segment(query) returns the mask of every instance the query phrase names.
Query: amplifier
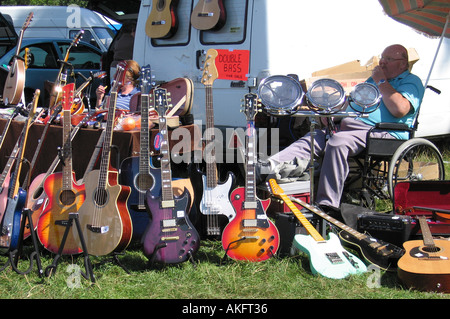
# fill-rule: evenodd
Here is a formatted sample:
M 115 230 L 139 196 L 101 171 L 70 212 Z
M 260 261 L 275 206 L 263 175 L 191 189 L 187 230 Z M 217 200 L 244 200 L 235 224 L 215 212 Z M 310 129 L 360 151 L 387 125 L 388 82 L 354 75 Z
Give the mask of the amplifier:
M 403 243 L 409 239 L 412 227 L 412 216 L 388 214 L 374 214 L 359 214 L 357 217 L 357 230 L 360 232 L 366 232 L 376 238 L 393 244 L 399 247 L 402 247 Z
M 293 213 L 275 213 L 275 225 L 278 230 L 280 238 L 280 243 L 277 254 L 281 257 L 297 255 L 298 249 L 293 246 L 293 242 L 295 234 L 308 234 L 308 233 L 301 223 L 298 220 Z M 316 215 L 312 213 L 300 211 L 317 230 L 320 225 L 319 221 Z

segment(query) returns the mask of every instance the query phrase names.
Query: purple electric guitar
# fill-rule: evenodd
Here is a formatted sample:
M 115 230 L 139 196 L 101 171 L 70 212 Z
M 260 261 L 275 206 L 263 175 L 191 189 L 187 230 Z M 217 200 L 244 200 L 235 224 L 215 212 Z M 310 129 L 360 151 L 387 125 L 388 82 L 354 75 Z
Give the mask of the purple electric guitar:
M 183 262 L 189 259 L 196 253 L 200 245 L 199 234 L 192 224 L 187 215 L 190 203 L 190 195 L 187 189 L 178 197 L 175 197 L 173 193 L 168 132 L 168 127 L 165 114 L 167 109 L 167 90 L 162 88 L 156 88 L 154 92 L 155 109 L 157 110 L 159 117 L 160 151 L 162 156 L 161 161 L 161 192 L 160 196 L 155 194 L 149 189 L 146 193 L 146 206 L 151 216 L 151 220 L 146 229 L 142 240 L 144 253 L 151 262 L 170 263 L 170 264 Z

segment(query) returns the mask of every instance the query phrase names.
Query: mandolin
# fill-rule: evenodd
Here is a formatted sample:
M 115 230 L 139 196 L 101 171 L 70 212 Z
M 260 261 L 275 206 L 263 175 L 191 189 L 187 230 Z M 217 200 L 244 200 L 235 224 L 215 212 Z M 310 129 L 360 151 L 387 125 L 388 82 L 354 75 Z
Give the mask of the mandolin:
M 353 274 L 359 274 L 367 271 L 366 265 L 358 258 L 343 248 L 337 235 L 331 232 L 328 233 L 328 238 L 326 241 L 323 237 L 293 203 L 274 179 L 270 179 L 269 184 L 273 194 L 279 197 L 284 201 L 307 231 L 309 235 L 298 234 L 294 236 L 294 245 L 309 256 L 310 262 L 310 267 L 313 274 L 319 274 L 328 278 L 337 279 L 341 279 Z
M 403 245 L 406 251 L 404 255 L 399 259 L 398 264 L 397 273 L 400 280 L 406 287 L 423 291 L 430 291 L 448 293 L 450 292 L 450 241 L 446 239 L 433 239 L 426 217 L 418 217 L 423 240 L 416 240 L 406 241 Z
M 231 193 L 230 200 L 236 212 L 236 217 L 227 224 L 222 234 L 222 245 L 227 255 L 233 259 L 238 260 L 245 260 L 257 262 L 266 260 L 274 256 L 279 247 L 279 234 L 277 228 L 267 216 L 266 211 L 267 207 L 270 203 L 270 199 L 262 201 L 256 196 L 256 179 L 255 175 L 256 155 L 256 130 L 254 124 L 254 118 L 259 111 L 258 104 L 257 95 L 253 93 L 249 93 L 245 95 L 244 111 L 247 121 L 246 142 L 246 174 L 245 187 L 238 187 Z
M 199 30 L 218 30 L 223 27 L 226 21 L 226 10 L 224 5 L 223 0 L 200 0 L 196 5 L 193 10 L 191 16 L 191 25 L 195 28 Z
M 178 5 L 178 0 L 152 0 L 152 5 L 150 14 L 146 21 L 145 30 L 148 37 L 153 38 L 164 38 L 164 39 L 172 37 L 176 32 L 178 28 L 178 18 L 176 13 L 176 9 Z
M 63 236 L 66 230 L 66 225 L 69 218 L 69 214 L 77 212 L 79 208 L 85 200 L 85 190 L 84 185 L 77 184 L 75 180 L 75 173 L 72 168 L 71 119 L 71 109 L 73 102 L 75 84 L 71 83 L 64 86 L 61 93 L 62 97 L 63 113 L 63 136 L 61 152 L 60 156 L 62 160 L 62 172 L 56 172 L 46 177 L 43 185 L 44 191 L 48 199 L 48 203 L 40 215 L 37 225 L 37 235 L 42 245 L 51 252 L 65 254 L 77 254 L 82 252 L 82 248 L 78 244 L 73 235 L 69 232 L 61 252 L 59 251 Z
M 142 239 L 144 255 L 152 262 L 156 262 L 168 264 L 180 263 L 192 259 L 194 255 L 198 250 L 200 245 L 199 234 L 192 224 L 188 216 L 189 205 L 190 201 L 190 195 L 186 187 L 181 195 L 175 196 L 173 191 L 168 129 L 166 113 L 167 107 L 167 90 L 162 88 L 158 88 L 154 90 L 154 104 L 159 116 L 159 121 L 161 160 L 161 186 L 160 193 L 156 194 L 150 189 L 147 190 L 145 203 L 151 217 Z
M 204 154 L 206 170 L 204 174 L 197 168 L 197 170 L 202 180 L 193 184 L 203 184 L 201 199 L 198 207 L 200 214 L 199 224 L 207 237 L 215 238 L 219 238 L 222 233 L 224 226 L 235 217 L 236 213 L 230 201 L 230 196 L 232 188 L 234 184 L 234 174 L 229 172 L 226 180 L 222 183 L 218 183 L 218 173 L 216 161 L 215 150 L 216 145 L 215 136 L 213 100 L 212 87 L 213 83 L 218 76 L 218 73 L 214 63 L 218 54 L 215 49 L 208 49 L 202 78 L 202 82 L 205 86 L 206 96 L 206 113 L 205 148 Z
M 32 101 L 27 120 L 25 121 L 19 140 L 17 152 L 11 156 L 14 156 L 15 161 L 14 162 L 15 168 L 9 179 L 8 194 L 5 205 L 1 205 L 0 210 L 0 253 L 4 254 L 12 251 L 17 248 L 19 240 L 21 219 L 22 211 L 24 207 L 26 198 L 26 191 L 20 187 L 19 182 L 28 135 L 30 124 L 33 120 L 35 113 L 40 91 L 36 90 Z
M 102 146 L 102 150 L 99 169 L 90 171 L 85 178 L 85 191 L 87 195 L 85 200 L 78 211 L 81 229 L 89 255 L 101 256 L 124 250 L 129 245 L 132 235 L 132 223 L 127 205 L 127 201 L 131 191 L 129 186 L 120 185 L 118 182 L 118 171 L 111 166 L 110 160 L 110 156 L 115 118 L 115 113 L 118 90 L 125 80 L 127 66 L 125 62 L 120 62 L 117 66 L 116 74 L 111 91 L 108 108 L 104 140 Z M 79 235 L 75 226 L 72 230 L 77 238 Z
M 12 105 L 17 105 L 21 100 L 25 85 L 25 76 L 26 70 L 25 61 L 20 58 L 19 55 L 23 38 L 24 32 L 28 27 L 33 17 L 33 12 L 30 12 L 27 18 L 22 27 L 16 47 L 16 51 L 7 77 L 5 83 L 3 93 L 3 100 L 5 105 L 11 104 Z

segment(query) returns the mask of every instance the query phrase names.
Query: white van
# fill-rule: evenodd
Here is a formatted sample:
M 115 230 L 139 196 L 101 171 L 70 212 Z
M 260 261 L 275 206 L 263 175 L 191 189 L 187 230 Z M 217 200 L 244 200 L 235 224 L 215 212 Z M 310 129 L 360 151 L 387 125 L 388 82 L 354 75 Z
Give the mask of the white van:
M 82 41 L 87 42 L 99 48 L 102 52 L 106 52 L 114 36 L 114 32 L 106 22 L 96 13 L 88 9 L 73 5 L 68 6 L 0 6 L 0 13 L 8 15 L 12 18 L 17 33 L 19 33 L 30 12 L 33 12 L 33 18 L 24 34 L 24 38 L 62 38 L 73 39 L 78 32 L 83 28 L 84 32 Z
M 242 96 L 249 91 L 255 91 L 263 78 L 268 75 L 298 74 L 299 79 L 308 79 L 316 71 L 358 59 L 363 64 L 374 56 L 378 56 L 387 45 L 398 43 L 416 50 L 420 58 L 411 70 L 425 82 L 440 39 L 431 39 L 388 17 L 377 0 L 360 1 L 356 0 L 337 1 L 331 0 L 302 1 L 296 0 L 223 0 L 226 10 L 226 22 L 220 30 L 199 30 L 191 25 L 191 13 L 200 0 L 180 0 L 174 10 L 178 20 L 178 31 L 170 38 L 150 38 L 146 33 L 146 25 L 151 13 L 153 0 L 142 0 L 138 18 L 134 55 L 134 59 L 142 65 L 151 64 L 156 81 L 168 81 L 177 77 L 187 77 L 193 80 L 195 85 L 193 112 L 195 118 L 204 119 L 205 107 L 204 87 L 200 81 L 202 74 L 201 53 L 210 48 L 248 52 L 248 73 L 243 80 L 217 79 L 213 85 L 215 125 L 227 127 L 245 126 L 245 118 L 239 112 Z M 450 134 L 450 69 L 449 65 L 450 39 L 444 39 L 429 84 L 441 90 L 441 95 L 427 89 L 421 110 L 417 136 L 441 136 Z

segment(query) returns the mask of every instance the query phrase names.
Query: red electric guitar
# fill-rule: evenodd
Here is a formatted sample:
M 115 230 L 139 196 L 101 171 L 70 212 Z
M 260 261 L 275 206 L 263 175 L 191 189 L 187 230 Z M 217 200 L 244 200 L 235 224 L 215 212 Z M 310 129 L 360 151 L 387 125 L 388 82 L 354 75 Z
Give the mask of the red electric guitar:
M 79 211 L 79 220 L 88 253 L 92 255 L 101 256 L 124 250 L 129 245 L 132 235 L 132 222 L 127 205 L 127 201 L 131 191 L 129 186 L 123 186 L 118 183 L 119 172 L 111 166 L 110 160 L 110 156 L 115 118 L 115 113 L 118 90 L 120 86 L 124 83 L 127 65 L 121 61 L 117 66 L 116 76 L 112 87 L 108 106 L 106 131 L 102 147 L 102 151 L 100 165 L 99 169 L 90 171 L 86 176 L 85 181 L 85 189 L 87 196 Z M 75 226 L 72 231 L 79 237 Z
M 48 198 L 48 203 L 39 218 L 37 226 L 37 232 L 39 240 L 46 249 L 54 253 L 58 253 L 70 213 L 77 212 L 79 208 L 83 203 L 85 199 L 85 190 L 84 185 L 80 185 L 76 183 L 75 173 L 72 169 L 71 122 L 71 109 L 74 97 L 74 91 L 75 85 L 73 83 L 65 85 L 62 89 L 63 123 L 63 142 L 61 150 L 62 152 L 62 172 L 57 172 L 47 176 L 44 182 L 44 190 Z M 73 235 L 69 232 L 61 254 L 75 254 L 83 252 Z
M 245 95 L 245 103 L 244 110 L 247 120 L 246 149 L 246 183 L 245 187 L 240 187 L 234 190 L 231 194 L 231 201 L 233 206 L 236 211 L 236 216 L 225 228 L 222 235 L 222 243 L 227 255 L 233 259 L 239 260 L 262 261 L 271 257 L 277 252 L 279 245 L 279 234 L 277 228 L 268 218 L 265 211 L 270 203 L 270 199 L 262 201 L 256 197 L 256 187 L 255 166 L 257 158 L 256 153 L 256 130 L 254 124 L 254 119 L 258 111 L 258 102 L 257 95 L 253 93 L 249 93 Z

